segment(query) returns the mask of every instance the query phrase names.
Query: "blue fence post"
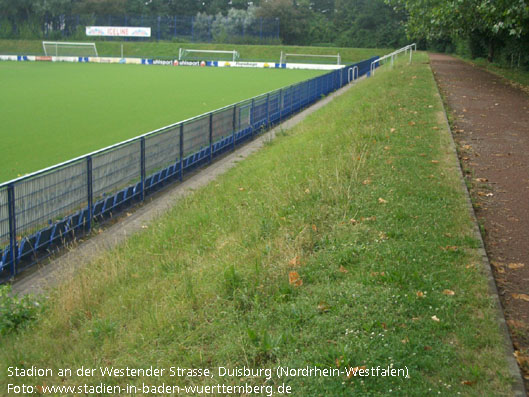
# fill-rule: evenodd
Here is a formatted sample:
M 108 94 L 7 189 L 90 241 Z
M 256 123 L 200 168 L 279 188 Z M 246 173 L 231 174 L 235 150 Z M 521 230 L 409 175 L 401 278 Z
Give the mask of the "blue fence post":
M 91 229 L 91 222 L 93 215 L 93 188 L 92 157 L 87 155 L 87 202 L 88 214 L 87 223 L 88 233 Z
M 140 170 L 141 182 L 140 187 L 141 185 L 140 200 L 144 202 L 145 194 L 144 190 L 145 184 L 145 172 L 146 174 L 145 166 L 145 138 L 141 136 L 140 143 Z
M 16 276 L 16 253 L 17 249 L 16 230 L 16 219 L 15 202 L 15 198 L 14 183 L 9 184 L 7 189 L 8 195 L 8 203 L 9 225 L 10 247 L 10 251 L 12 263 L 11 265 L 12 277 Z
M 256 99 L 252 98 L 250 112 L 250 117 L 251 135 L 253 139 L 254 131 L 254 125 L 253 121 L 254 117 L 254 108 L 255 100 Z
M 212 146 L 213 133 L 212 135 L 213 129 L 213 113 L 210 113 L 209 116 L 209 161 L 211 164 L 212 160 L 212 151 L 213 145 Z
M 180 165 L 179 178 L 181 182 L 183 179 L 183 168 L 184 142 L 184 124 L 182 123 L 180 124 L 179 139 L 179 149 Z
M 281 88 L 279 91 L 279 123 L 283 122 L 282 121 L 282 114 L 283 96 L 283 91 Z
M 232 144 L 233 146 L 233 150 L 235 150 L 235 142 L 237 125 L 236 124 L 236 113 L 237 105 L 234 105 L 233 110 L 233 122 L 232 120 L 233 126 L 233 132 L 232 130 L 233 140 Z
M 267 93 L 266 102 L 266 128 L 268 129 L 270 125 L 269 116 L 269 93 Z

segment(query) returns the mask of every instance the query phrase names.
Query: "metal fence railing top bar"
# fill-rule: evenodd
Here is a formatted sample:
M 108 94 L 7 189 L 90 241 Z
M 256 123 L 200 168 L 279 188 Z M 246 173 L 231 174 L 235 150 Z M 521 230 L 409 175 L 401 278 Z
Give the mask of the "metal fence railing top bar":
M 412 59 L 412 55 L 414 50 L 416 51 L 416 43 L 412 43 L 397 50 L 393 52 L 383 56 L 376 60 L 371 63 L 371 65 L 370 69 L 373 74 L 376 67 L 386 60 L 389 59 L 391 60 L 391 64 L 393 67 L 395 57 L 404 52 L 406 54 L 409 49 L 410 53 L 409 63 L 411 63 Z
M 0 283 L 7 280 L 42 258 L 49 255 L 66 242 L 90 232 L 95 222 L 104 222 L 124 209 L 173 181 L 182 180 L 184 174 L 210 162 L 215 158 L 285 119 L 326 95 L 350 82 L 347 77 L 354 68 L 357 78 L 370 73 L 370 65 L 379 58 L 373 58 L 332 71 L 309 80 L 271 91 L 159 129 L 13 180 L 0 184 Z

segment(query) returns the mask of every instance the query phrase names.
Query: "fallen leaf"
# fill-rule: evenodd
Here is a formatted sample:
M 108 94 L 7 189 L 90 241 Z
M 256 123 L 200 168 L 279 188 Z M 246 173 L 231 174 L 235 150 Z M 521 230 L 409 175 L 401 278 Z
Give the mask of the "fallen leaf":
M 302 280 L 299 275 L 296 271 L 290 271 L 289 274 L 289 284 L 295 286 L 293 287 L 298 287 L 302 285 L 303 284 Z
M 515 293 L 511 294 L 514 299 L 521 300 L 529 302 L 529 295 L 525 294 L 522 294 Z
M 378 202 L 382 204 L 384 204 L 388 203 L 388 201 L 382 198 L 378 198 Z
M 339 269 L 339 272 L 344 273 L 348 273 L 348 270 L 344 267 L 341 265 Z
M 308 194 L 310 193 L 310 191 L 307 187 L 307 189 L 305 189 L 305 193 Z
M 440 163 L 439 162 L 438 160 L 431 160 L 431 163 L 436 164 Z
M 388 146 L 384 146 L 384 150 L 388 150 L 391 148 Z
M 444 291 L 443 289 L 443 294 L 448 296 L 452 296 L 455 295 L 455 292 L 451 290 L 447 289 L 445 289 Z
M 408 337 L 405 338 L 400 341 L 404 344 L 408 343 L 409 341 Z
M 461 384 L 465 385 L 470 386 L 476 382 L 466 380 L 462 380 L 464 381 L 461 381 Z
M 353 218 L 352 218 L 348 221 L 352 224 L 354 225 L 358 222 Z
M 440 319 L 435 315 L 431 317 L 432 320 L 438 322 L 440 322 Z
M 395 128 L 391 128 L 390 131 L 392 133 L 393 133 L 397 130 Z
M 141 228 L 144 229 L 148 229 L 148 226 L 146 225 L 142 225 Z
M 319 311 L 324 313 L 329 311 L 329 305 L 325 302 L 320 302 L 317 307 Z
M 300 263 L 300 257 L 298 256 L 296 256 L 289 261 L 289 265 L 294 266 L 298 266 Z
M 414 121 L 410 121 L 408 124 L 411 126 L 414 126 L 416 123 Z
M 483 183 L 488 182 L 488 179 L 486 178 L 475 178 L 476 183 L 477 182 L 479 182 Z
M 417 291 L 416 294 L 418 298 L 424 298 L 424 293 L 421 291 Z
M 514 270 L 515 269 L 519 269 L 524 267 L 525 265 L 522 263 L 512 263 L 508 264 L 508 266 L 509 268 Z
M 315 232 L 317 232 L 317 227 L 314 223 L 312 226 L 312 230 Z
M 444 246 L 446 247 L 441 247 L 442 250 L 447 251 L 457 251 L 458 249 L 458 247 L 456 246 Z
M 525 363 L 525 365 L 529 366 L 529 357 L 523 354 L 518 350 L 517 350 L 513 353 L 518 363 L 519 363 L 520 367 L 523 367 Z
M 372 182 L 371 181 L 368 177 L 368 179 L 366 179 L 361 183 L 364 185 L 368 185 Z
M 427 351 L 432 350 L 432 347 L 427 345 L 425 347 L 424 345 L 424 350 Z

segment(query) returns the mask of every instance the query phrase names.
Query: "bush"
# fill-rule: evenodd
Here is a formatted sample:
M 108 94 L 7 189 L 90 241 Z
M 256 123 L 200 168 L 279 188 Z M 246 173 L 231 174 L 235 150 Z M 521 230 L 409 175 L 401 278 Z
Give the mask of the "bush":
M 31 322 L 36 319 L 42 308 L 41 303 L 36 299 L 30 295 L 26 295 L 22 297 L 18 297 L 17 295 L 11 295 L 11 285 L 0 285 L 0 335 L 6 335 L 26 326 Z

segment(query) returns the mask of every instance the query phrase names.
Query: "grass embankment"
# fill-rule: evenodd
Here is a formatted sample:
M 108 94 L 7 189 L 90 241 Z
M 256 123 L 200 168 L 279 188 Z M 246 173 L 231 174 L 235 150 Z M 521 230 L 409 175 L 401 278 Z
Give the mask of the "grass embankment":
M 6 390 L 6 383 L 45 385 L 116 384 L 241 385 L 290 385 L 293 395 L 451 395 L 508 395 L 509 388 L 502 342 L 474 238 L 444 119 L 442 106 L 425 55 L 418 54 L 414 63 L 380 71 L 284 134 L 211 184 L 182 200 L 163 218 L 152 223 L 122 246 L 83 269 L 77 277 L 53 293 L 41 318 L 29 329 L 1 340 L 0 360 L 3 364 L 0 389 Z M 409 377 L 271 377 L 218 377 L 216 367 L 274 368 L 280 365 L 298 368 L 388 367 L 409 370 Z M 178 367 L 212 368 L 213 378 L 159 377 L 94 377 L 58 376 L 57 368 L 100 367 Z M 53 377 L 13 379 L 5 376 L 7 366 L 54 368 Z
M 246 45 L 203 43 L 147 42 L 96 41 L 99 56 L 121 57 L 121 45 L 123 44 L 124 57 L 178 58 L 180 48 L 215 50 L 237 50 L 240 55 L 240 59 L 244 61 L 256 61 L 279 62 L 281 51 L 291 53 L 327 55 L 340 53 L 343 63 L 350 63 L 366 59 L 375 55 L 381 55 L 391 52 L 393 49 L 342 48 L 338 47 L 311 47 L 276 45 Z M 0 54 L 10 54 L 43 55 L 42 40 L 9 40 L 1 39 L 0 44 Z
M 5 149 L 0 158 L 0 182 L 59 163 L 165 126 L 292 84 L 312 78 L 323 72 L 312 70 L 295 70 L 174 67 L 163 66 L 52 63 L 42 62 L 0 62 L 0 73 L 3 77 L 0 104 L 2 111 L 2 123 L 0 127 L 0 138 Z

